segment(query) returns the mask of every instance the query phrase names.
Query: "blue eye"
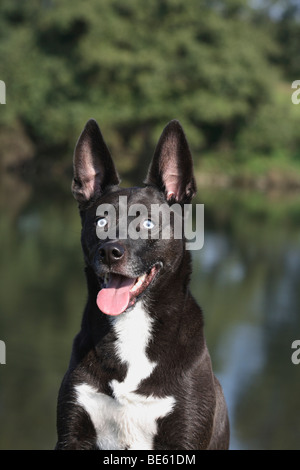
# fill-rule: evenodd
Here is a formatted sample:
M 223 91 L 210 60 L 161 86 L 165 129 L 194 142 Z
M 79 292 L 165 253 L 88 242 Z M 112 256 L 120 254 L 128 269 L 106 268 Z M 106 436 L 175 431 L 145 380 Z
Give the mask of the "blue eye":
M 101 228 L 105 227 L 106 226 L 108 222 L 106 218 L 102 218 L 97 221 L 97 226 Z
M 143 226 L 144 228 L 149 230 L 150 229 L 154 228 L 154 223 L 150 220 L 146 220 L 143 222 Z

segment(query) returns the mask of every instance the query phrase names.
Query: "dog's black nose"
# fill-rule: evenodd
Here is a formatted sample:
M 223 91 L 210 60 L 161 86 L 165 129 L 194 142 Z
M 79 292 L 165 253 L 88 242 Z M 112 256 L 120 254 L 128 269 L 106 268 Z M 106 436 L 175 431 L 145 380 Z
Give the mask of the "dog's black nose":
M 117 243 L 110 243 L 105 245 L 100 249 L 99 253 L 101 261 L 109 265 L 118 261 L 123 257 L 125 251 L 122 245 L 121 245 Z

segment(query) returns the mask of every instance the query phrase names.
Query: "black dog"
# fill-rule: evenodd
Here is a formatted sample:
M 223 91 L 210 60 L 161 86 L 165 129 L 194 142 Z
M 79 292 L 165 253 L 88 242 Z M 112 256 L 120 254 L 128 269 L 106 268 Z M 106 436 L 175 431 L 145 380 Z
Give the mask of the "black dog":
M 170 237 L 161 237 L 162 227 L 159 220 L 139 215 L 137 219 L 129 215 L 129 209 L 143 205 L 150 215 L 152 204 L 170 207 L 174 202 L 182 206 L 190 202 L 196 191 L 191 154 L 183 131 L 178 121 L 171 121 L 164 130 L 159 141 L 143 187 L 122 189 L 118 186 L 119 178 L 96 121 L 89 120 L 79 139 L 74 153 L 74 176 L 72 191 L 78 202 L 82 221 L 82 244 L 86 267 L 88 298 L 79 334 L 75 337 L 70 364 L 59 391 L 57 425 L 58 435 L 57 449 L 99 449 L 103 450 L 134 449 L 173 450 L 229 449 L 229 427 L 226 406 L 221 387 L 212 371 L 211 362 L 204 337 L 202 312 L 189 292 L 189 282 L 191 271 L 191 257 L 185 246 L 185 240 L 174 236 L 175 217 L 170 221 L 171 233 Z M 121 225 L 128 228 L 133 221 L 138 237 L 120 237 Z M 127 203 L 128 217 L 120 216 L 120 201 Z M 157 236 L 149 236 L 152 230 Z

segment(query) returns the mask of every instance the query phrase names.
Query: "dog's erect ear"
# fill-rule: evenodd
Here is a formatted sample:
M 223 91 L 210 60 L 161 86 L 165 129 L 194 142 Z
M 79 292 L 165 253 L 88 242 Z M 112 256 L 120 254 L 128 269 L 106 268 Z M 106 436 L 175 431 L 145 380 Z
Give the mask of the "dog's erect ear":
M 73 163 L 74 178 L 72 184 L 72 191 L 75 198 L 81 203 L 88 201 L 95 196 L 99 196 L 108 185 L 115 185 L 119 184 L 120 180 L 116 170 L 109 151 L 105 143 L 97 123 L 94 119 L 90 119 L 87 123 L 79 138 L 75 148 Z
M 148 185 L 155 185 L 165 192 L 167 200 L 182 203 L 188 203 L 196 193 L 196 184 L 193 172 L 193 163 L 191 153 L 183 130 L 180 123 L 176 120 L 172 120 L 164 129 L 158 143 L 144 183 Z

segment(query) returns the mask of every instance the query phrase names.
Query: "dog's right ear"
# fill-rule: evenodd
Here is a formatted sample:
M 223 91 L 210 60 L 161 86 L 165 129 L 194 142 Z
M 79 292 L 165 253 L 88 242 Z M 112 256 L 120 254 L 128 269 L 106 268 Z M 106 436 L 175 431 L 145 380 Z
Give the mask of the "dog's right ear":
M 100 196 L 103 191 L 107 186 L 119 184 L 120 180 L 109 151 L 107 147 L 97 123 L 94 119 L 90 119 L 87 123 L 79 138 L 74 151 L 73 166 L 74 176 L 72 184 L 72 192 L 75 198 L 80 204 L 88 201 L 94 197 Z

